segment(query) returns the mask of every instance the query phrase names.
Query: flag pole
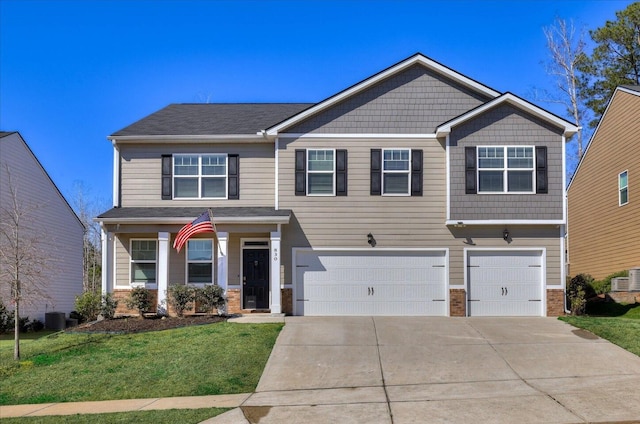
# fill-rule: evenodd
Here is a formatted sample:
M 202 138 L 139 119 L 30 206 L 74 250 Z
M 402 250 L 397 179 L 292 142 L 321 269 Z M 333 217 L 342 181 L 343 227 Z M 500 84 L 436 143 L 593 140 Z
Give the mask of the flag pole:
M 222 252 L 218 236 L 218 234 L 213 217 L 212 209 L 210 208 L 206 211 L 208 211 L 209 218 L 211 223 L 214 230 L 216 240 L 218 247 L 218 252 L 219 252 L 224 255 Z

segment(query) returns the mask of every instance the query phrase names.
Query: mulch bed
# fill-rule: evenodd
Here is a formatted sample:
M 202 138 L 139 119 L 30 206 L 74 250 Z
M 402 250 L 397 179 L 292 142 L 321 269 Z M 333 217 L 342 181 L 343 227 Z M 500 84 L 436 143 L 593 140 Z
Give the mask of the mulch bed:
M 75 327 L 66 329 L 69 332 L 96 333 L 109 333 L 118 334 L 135 333 L 165 330 L 189 326 L 215 323 L 227 320 L 228 316 L 206 315 L 192 315 L 180 318 L 174 317 L 165 317 L 155 316 L 142 318 L 136 317 L 121 317 L 81 324 Z

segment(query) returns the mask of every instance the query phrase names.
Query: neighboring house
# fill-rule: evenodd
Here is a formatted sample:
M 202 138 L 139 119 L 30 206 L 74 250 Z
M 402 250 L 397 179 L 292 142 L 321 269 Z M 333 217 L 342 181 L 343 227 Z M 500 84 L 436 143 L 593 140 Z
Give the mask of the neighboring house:
M 569 272 L 571 276 L 586 272 L 598 280 L 616 272 L 640 266 L 640 184 L 640 86 L 621 86 L 616 88 L 568 187 L 568 236 Z
M 168 285 L 217 283 L 227 290 L 230 313 L 253 310 L 300 315 L 434 315 L 445 316 L 558 315 L 564 313 L 565 140 L 577 130 L 574 125 L 510 93 L 500 93 L 418 53 L 316 104 L 173 104 L 109 136 L 114 148 L 114 208 L 97 217 L 104 231 L 103 289 L 124 297 L 132 286 L 141 285 L 157 291 L 160 305 Z M 211 207 L 219 236 L 198 235 L 179 253 L 170 247 L 179 229 Z
M 24 233 L 37 234 L 41 239 L 35 248 L 44 252 L 46 266 L 42 279 L 45 298 L 36 297 L 35 304 L 29 304 L 33 299 L 25 299 L 21 305 L 20 315 L 44 322 L 46 312 L 64 312 L 68 315 L 74 308 L 75 296 L 83 293 L 83 240 L 84 226 L 19 133 L 15 132 L 0 132 L 0 205 L 2 210 L 12 210 L 13 197 L 10 188 L 16 193 L 20 212 L 25 214 L 20 231 Z M 11 307 L 9 300 L 8 285 L 2 282 L 0 296 L 7 307 Z

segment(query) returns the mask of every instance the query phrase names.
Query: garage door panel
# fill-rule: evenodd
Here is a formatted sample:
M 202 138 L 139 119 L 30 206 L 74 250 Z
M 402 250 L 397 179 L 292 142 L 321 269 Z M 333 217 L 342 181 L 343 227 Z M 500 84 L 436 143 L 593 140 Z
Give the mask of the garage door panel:
M 468 283 L 469 315 L 474 316 L 540 316 L 542 309 L 542 256 L 540 251 L 483 251 L 483 252 L 468 252 Z
M 403 251 L 394 252 L 298 251 L 296 255 L 296 314 L 313 315 L 446 315 L 446 305 L 445 298 L 446 266 L 445 252 Z

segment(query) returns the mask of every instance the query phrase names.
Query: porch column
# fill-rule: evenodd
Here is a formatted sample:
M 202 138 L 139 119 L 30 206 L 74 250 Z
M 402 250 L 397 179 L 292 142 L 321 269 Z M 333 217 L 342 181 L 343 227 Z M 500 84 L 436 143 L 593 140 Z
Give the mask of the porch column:
M 167 232 L 158 232 L 158 253 L 157 276 L 156 278 L 157 282 L 157 313 L 161 315 L 167 315 L 166 293 L 168 286 L 168 275 L 169 255 L 170 251 L 169 248 L 170 234 Z
M 228 267 L 227 269 L 228 259 L 227 251 L 228 249 L 228 232 L 218 232 L 216 234 L 218 241 L 217 268 L 217 284 L 226 292 L 227 288 L 228 274 Z
M 281 233 L 277 231 L 270 233 L 270 272 L 271 298 L 270 309 L 272 314 L 280 314 L 282 310 L 281 303 L 281 297 L 280 264 L 280 259 L 281 253 L 280 249 L 281 239 Z
M 114 236 L 112 232 L 108 232 L 103 228 L 101 228 L 101 240 L 102 254 L 101 261 L 102 269 L 101 284 L 102 294 L 112 293 L 115 285 L 113 270 L 114 258 Z

